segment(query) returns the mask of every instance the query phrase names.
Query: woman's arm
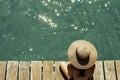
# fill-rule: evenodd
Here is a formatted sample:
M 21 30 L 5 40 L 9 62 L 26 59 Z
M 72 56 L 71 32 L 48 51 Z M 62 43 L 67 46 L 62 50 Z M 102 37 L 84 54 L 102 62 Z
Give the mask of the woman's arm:
M 69 76 L 67 66 L 68 66 L 65 62 L 61 62 L 59 65 L 59 68 L 61 73 L 65 80 L 69 80 Z

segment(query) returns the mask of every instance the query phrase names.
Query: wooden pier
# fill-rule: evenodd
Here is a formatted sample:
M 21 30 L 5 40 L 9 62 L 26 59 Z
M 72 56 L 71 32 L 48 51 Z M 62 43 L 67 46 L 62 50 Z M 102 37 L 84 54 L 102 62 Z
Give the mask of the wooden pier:
M 64 80 L 60 73 L 59 69 L 59 65 L 58 67 L 60 61 L 0 61 L 0 80 Z M 110 60 L 106 60 L 104 61 L 98 61 L 96 62 L 96 66 L 94 76 L 94 80 L 120 80 L 120 60 L 114 60 L 116 61 Z

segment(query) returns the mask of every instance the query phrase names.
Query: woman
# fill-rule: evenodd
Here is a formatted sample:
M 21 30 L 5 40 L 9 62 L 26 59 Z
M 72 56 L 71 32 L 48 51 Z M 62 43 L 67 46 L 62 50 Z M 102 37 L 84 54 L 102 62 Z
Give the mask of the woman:
M 68 57 L 70 61 L 70 62 L 71 63 L 67 64 L 63 62 L 61 62 L 59 66 L 60 68 L 61 73 L 65 79 L 66 80 L 93 80 L 93 75 L 95 67 L 95 62 L 97 59 L 97 51 L 95 47 L 89 42 L 84 40 L 78 40 L 74 42 L 70 45 L 70 46 L 68 50 Z

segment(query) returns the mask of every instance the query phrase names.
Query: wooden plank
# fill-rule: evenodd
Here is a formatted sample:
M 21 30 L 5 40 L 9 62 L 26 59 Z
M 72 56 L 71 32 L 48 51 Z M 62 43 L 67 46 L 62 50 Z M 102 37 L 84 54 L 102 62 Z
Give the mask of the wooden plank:
M 41 80 L 41 74 L 42 62 L 40 61 L 31 61 L 31 80 Z
M 6 66 L 6 61 L 0 61 L 0 80 L 5 80 L 5 76 Z
M 53 61 L 43 61 L 43 80 L 54 80 L 53 69 Z
M 7 73 L 6 80 L 17 80 L 17 76 L 18 68 L 18 61 L 8 61 L 7 66 Z
M 116 80 L 115 70 L 114 61 L 104 61 L 105 76 L 106 80 Z
M 120 60 L 116 60 L 115 64 L 116 62 L 116 67 L 117 79 L 120 80 Z
M 20 61 L 19 66 L 19 80 L 29 80 L 30 68 L 30 62 L 28 61 Z
M 94 77 L 94 80 L 104 80 L 104 76 L 103 67 L 102 61 L 96 61 L 95 65 L 95 69 L 93 77 Z
M 62 76 L 60 71 L 59 68 L 59 63 L 62 61 L 56 61 L 55 64 L 55 80 L 64 80 L 63 76 Z

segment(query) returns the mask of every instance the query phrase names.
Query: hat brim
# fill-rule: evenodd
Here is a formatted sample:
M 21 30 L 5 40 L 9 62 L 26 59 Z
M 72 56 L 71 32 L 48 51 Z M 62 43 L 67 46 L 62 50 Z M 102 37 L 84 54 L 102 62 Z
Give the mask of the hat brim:
M 98 56 L 96 48 L 89 42 L 84 40 L 76 40 L 78 41 L 74 41 L 70 46 L 68 49 L 68 57 L 72 65 L 79 69 L 87 69 L 91 67 L 95 64 L 95 60 L 96 61 Z M 77 60 L 76 54 L 76 50 L 78 47 L 79 46 L 84 46 L 82 45 L 88 46 L 90 48 L 90 52 L 91 54 L 89 56 L 89 60 L 88 64 L 84 65 L 79 64 Z

